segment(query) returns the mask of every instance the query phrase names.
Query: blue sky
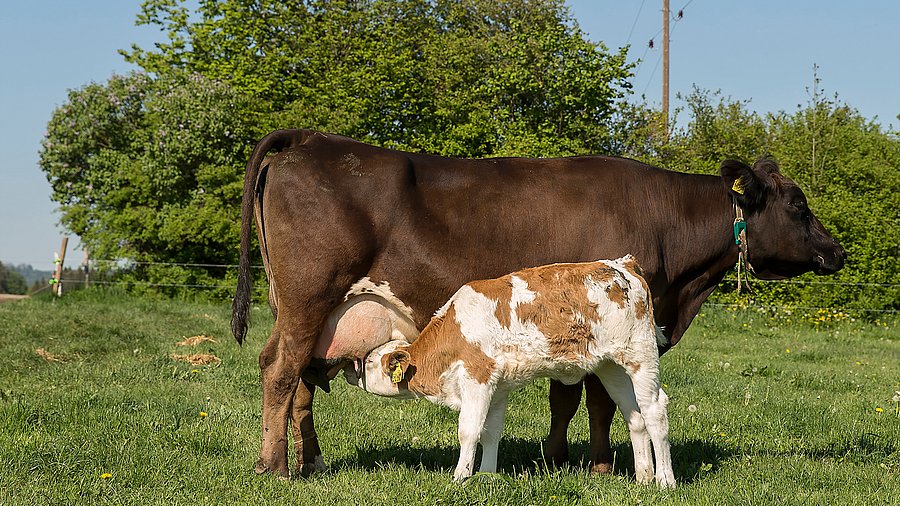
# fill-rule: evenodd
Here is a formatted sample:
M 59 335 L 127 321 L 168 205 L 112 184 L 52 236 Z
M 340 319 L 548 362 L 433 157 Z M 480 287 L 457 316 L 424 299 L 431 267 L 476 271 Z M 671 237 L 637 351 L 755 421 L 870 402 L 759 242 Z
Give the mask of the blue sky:
M 690 92 L 693 84 L 741 100 L 750 99 L 750 107 L 760 112 L 791 111 L 808 102 L 814 63 L 819 66 L 820 87 L 829 95 L 835 93 L 866 116 L 896 130 L 900 124 L 900 58 L 897 54 L 897 31 L 900 26 L 900 1 L 874 0 L 854 3 L 805 0 L 786 1 L 762 0 L 669 0 L 673 13 L 683 8 L 684 18 L 671 24 L 671 105 L 679 106 L 674 94 Z M 32 264 L 36 268 L 49 269 L 62 237 L 47 181 L 37 165 L 37 153 L 51 112 L 65 101 L 67 91 L 92 82 L 104 82 L 111 74 L 127 72 L 130 68 L 116 51 L 135 43 L 148 48 L 161 36 L 155 29 L 133 25 L 141 0 L 32 0 L 28 2 L 5 2 L 0 9 L 0 159 L 0 262 Z M 603 41 L 611 50 L 631 43 L 630 60 L 643 59 L 633 80 L 635 96 L 656 105 L 660 103 L 661 0 L 566 0 L 576 20 L 592 40 Z M 68 255 L 73 264 L 83 259 L 76 238 L 71 239 Z M 649 38 L 654 37 L 656 49 L 646 49 Z

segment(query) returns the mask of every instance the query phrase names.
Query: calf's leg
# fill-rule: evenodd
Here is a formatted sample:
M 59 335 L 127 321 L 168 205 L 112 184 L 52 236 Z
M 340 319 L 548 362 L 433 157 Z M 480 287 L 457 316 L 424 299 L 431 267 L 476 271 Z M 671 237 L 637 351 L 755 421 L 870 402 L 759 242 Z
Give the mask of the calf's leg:
M 631 378 L 622 367 L 613 363 L 605 363 L 595 372 L 602 382 L 612 400 L 617 404 L 625 420 L 628 427 L 633 448 L 636 480 L 640 483 L 646 483 L 654 480 L 654 470 L 651 455 L 651 438 L 646 428 L 645 421 L 638 404 Z
M 669 428 L 667 410 L 668 398 L 660 387 L 657 374 L 645 373 L 643 369 L 632 374 L 632 380 L 635 390 L 635 395 L 646 425 L 646 429 L 652 441 L 656 464 L 655 480 L 661 488 L 674 488 L 676 484 L 671 459 L 670 445 L 668 437 Z
M 482 458 L 479 472 L 489 472 L 494 473 L 497 469 L 498 451 L 499 443 L 503 430 L 508 401 L 508 393 L 503 393 L 497 392 L 494 396 L 484 424 L 480 439 L 482 447 Z
M 455 481 L 459 482 L 471 476 L 473 472 L 476 448 L 484 428 L 491 401 L 491 390 L 485 385 L 463 385 L 462 390 L 466 393 L 462 396 L 458 427 L 458 436 L 460 444 L 460 456 L 453 477 Z
M 579 406 L 581 400 L 582 382 L 571 385 L 566 385 L 558 381 L 550 380 L 549 397 L 551 417 L 549 435 L 543 444 L 542 449 L 545 459 L 554 466 L 560 467 L 567 463 L 569 458 L 567 440 L 567 429 Z

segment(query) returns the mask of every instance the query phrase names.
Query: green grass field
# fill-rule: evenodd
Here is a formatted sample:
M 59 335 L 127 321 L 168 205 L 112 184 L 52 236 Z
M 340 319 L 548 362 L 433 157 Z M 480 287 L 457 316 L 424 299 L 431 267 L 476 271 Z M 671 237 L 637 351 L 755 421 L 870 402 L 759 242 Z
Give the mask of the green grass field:
M 512 397 L 500 454 L 500 475 L 477 475 L 463 486 L 452 483 L 449 475 L 458 455 L 455 413 L 424 401 L 395 401 L 373 397 L 336 379 L 331 394 L 318 393 L 315 402 L 317 429 L 331 471 L 308 479 L 283 480 L 252 474 L 260 438 L 260 395 L 257 357 L 273 321 L 267 307 L 254 308 L 249 343 L 237 347 L 228 330 L 229 304 L 141 299 L 109 292 L 75 292 L 60 300 L 42 299 L 0 304 L 0 504 L 403 504 L 900 504 L 900 415 L 896 396 L 900 388 L 900 330 L 897 319 L 867 323 L 825 313 L 808 317 L 771 317 L 756 312 L 706 308 L 681 343 L 662 359 L 662 380 L 671 399 L 669 410 L 674 466 L 680 488 L 666 493 L 634 482 L 630 443 L 620 416 L 612 426 L 617 468 L 613 476 L 593 476 L 583 471 L 588 435 L 584 407 L 570 429 L 572 468 L 548 471 L 542 464 L 539 445 L 549 426 L 546 380 L 527 387 Z M 172 354 L 214 354 L 221 362 L 203 366 L 172 359 Z M 200 334 L 216 339 L 190 347 L 175 343 Z

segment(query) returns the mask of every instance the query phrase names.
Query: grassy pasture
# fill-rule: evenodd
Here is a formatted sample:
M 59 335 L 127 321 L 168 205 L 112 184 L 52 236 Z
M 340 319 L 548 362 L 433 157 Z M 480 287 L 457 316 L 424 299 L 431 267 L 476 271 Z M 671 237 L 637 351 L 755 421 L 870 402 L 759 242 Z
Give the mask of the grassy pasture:
M 535 384 L 512 396 L 500 458 L 501 475 L 478 475 L 461 487 L 449 481 L 458 453 L 454 412 L 422 401 L 402 402 L 373 397 L 335 380 L 332 393 L 316 395 L 316 427 L 331 471 L 311 478 L 287 481 L 252 474 L 260 437 L 260 397 L 257 358 L 272 322 L 267 308 L 254 308 L 249 343 L 239 348 L 228 334 L 229 305 L 135 298 L 111 292 L 84 291 L 63 298 L 19 301 L 0 305 L 0 504 L 563 504 L 900 504 L 900 414 L 894 397 L 900 389 L 900 330 L 897 319 L 869 323 L 825 316 L 773 318 L 756 312 L 706 308 L 683 341 L 662 359 L 662 379 L 671 398 L 670 419 L 674 465 L 680 488 L 667 493 L 635 484 L 627 432 L 620 418 L 613 424 L 617 471 L 611 476 L 591 476 L 582 469 L 588 438 L 584 407 L 569 430 L 573 466 L 559 471 L 544 468 L 539 445 L 549 426 L 546 380 Z M 222 361 L 200 366 L 174 359 L 171 355 L 212 354 Z M 175 343 L 200 334 L 216 339 L 182 347 Z

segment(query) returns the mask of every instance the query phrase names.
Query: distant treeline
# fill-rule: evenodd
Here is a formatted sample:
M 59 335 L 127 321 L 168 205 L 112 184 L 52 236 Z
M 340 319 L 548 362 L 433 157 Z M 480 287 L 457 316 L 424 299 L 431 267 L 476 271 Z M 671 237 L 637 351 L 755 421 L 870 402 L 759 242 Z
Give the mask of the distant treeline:
M 22 264 L 16 265 L 4 264 L 0 261 L 0 293 L 15 294 L 24 294 L 32 292 L 46 284 L 52 273 L 49 271 L 42 271 L 34 269 L 31 265 Z
M 63 225 L 99 258 L 172 263 L 233 264 L 237 261 L 242 183 L 245 162 L 255 142 L 274 128 L 308 127 L 341 134 L 382 146 L 451 156 L 560 156 L 586 154 L 620 154 L 679 171 L 714 174 L 723 159 L 731 157 L 749 161 L 772 154 L 786 174 L 805 188 L 813 211 L 850 253 L 847 267 L 829 280 L 844 283 L 882 283 L 894 286 L 765 284 L 757 290 L 756 300 L 792 304 L 900 310 L 900 142 L 896 132 L 885 130 L 833 96 L 824 96 L 811 68 L 810 100 L 795 111 L 757 115 L 744 102 L 697 89 L 684 98 L 687 108 L 673 133 L 661 133 L 659 112 L 630 99 L 635 63 L 627 62 L 627 49 L 609 51 L 603 43 L 590 41 L 574 22 L 562 0 L 315 0 L 302 2 L 145 0 L 137 22 L 158 27 L 170 39 L 148 50 L 136 47 L 122 53 L 142 71 L 73 89 L 51 116 L 39 163 L 50 181 Z M 128 275 L 178 291 L 185 285 L 224 285 L 233 282 L 233 270 L 138 264 Z

